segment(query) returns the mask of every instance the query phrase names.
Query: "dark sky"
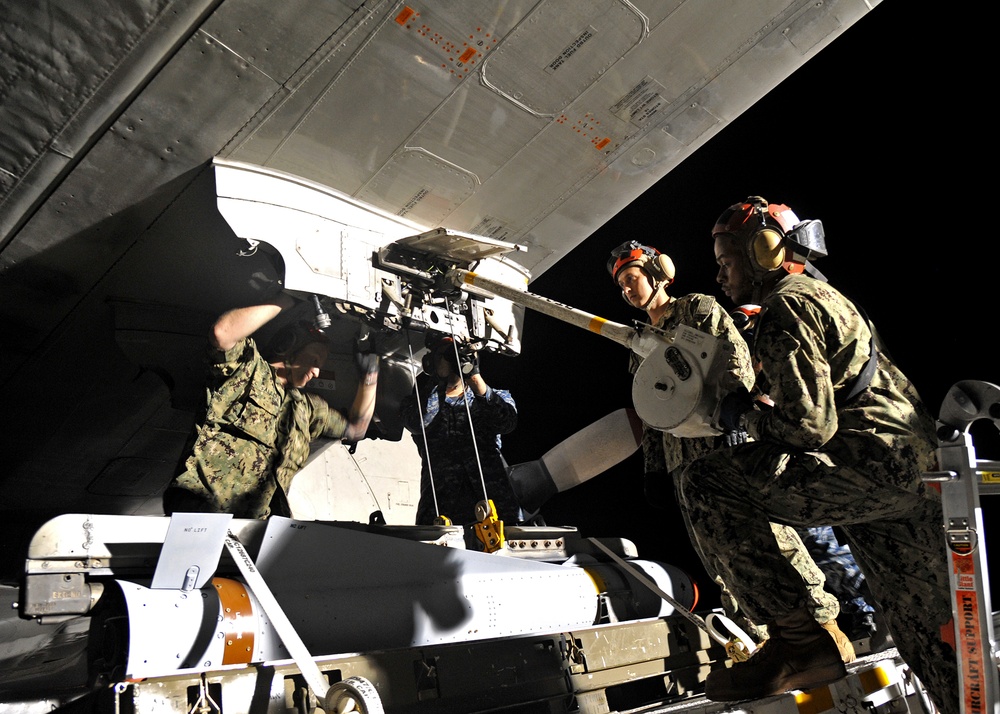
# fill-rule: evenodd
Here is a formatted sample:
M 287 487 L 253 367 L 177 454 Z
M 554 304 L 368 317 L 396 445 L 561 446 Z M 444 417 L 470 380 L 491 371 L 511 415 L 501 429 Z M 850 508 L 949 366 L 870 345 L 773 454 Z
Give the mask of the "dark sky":
M 1000 383 L 1000 366 L 993 357 L 994 277 L 999 253 L 994 236 L 981 230 L 986 179 L 977 165 L 987 154 L 974 97 L 963 90 L 973 66 L 964 53 L 981 29 L 951 12 L 935 16 L 932 31 L 913 15 L 914 5 L 898 1 L 881 4 L 562 260 L 531 283 L 530 291 L 624 324 L 644 317 L 621 300 L 604 267 L 610 250 L 628 238 L 654 245 L 674 259 L 678 273 L 672 293 L 701 292 L 718 295 L 709 229 L 724 208 L 753 194 L 790 206 L 800 218 L 823 220 L 829 255 L 816 263 L 832 283 L 864 306 L 896 359 L 936 416 L 949 386 L 965 378 Z M 487 355 L 483 367 L 488 380 L 511 389 L 521 412 L 518 429 L 505 440 L 505 454 L 510 464 L 530 460 L 606 414 L 631 402 L 626 348 L 537 312 L 527 311 L 521 357 L 513 360 Z M 676 512 L 652 509 L 644 503 L 641 487 L 642 458 L 636 455 L 612 470 L 550 500 L 542 512 L 550 525 L 576 525 L 585 536 L 623 536 L 635 541 L 641 557 L 669 561 L 696 574 L 708 599 L 716 595 L 704 581 Z M 1000 458 L 997 429 L 987 422 L 973 428 L 978 458 Z M 991 513 L 992 496 L 984 496 L 984 512 Z

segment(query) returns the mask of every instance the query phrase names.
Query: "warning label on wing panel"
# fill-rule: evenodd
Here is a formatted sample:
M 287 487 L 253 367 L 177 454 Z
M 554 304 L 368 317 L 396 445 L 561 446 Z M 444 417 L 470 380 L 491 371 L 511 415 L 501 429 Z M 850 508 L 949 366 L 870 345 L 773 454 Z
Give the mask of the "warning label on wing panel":
M 559 55 L 550 62 L 545 68 L 545 72 L 551 74 L 557 70 L 571 57 L 596 35 L 596 29 L 592 27 L 588 27 L 582 32 L 568 45 L 561 51 Z
M 500 240 L 507 240 L 511 233 L 510 229 L 506 223 L 495 217 L 487 215 L 469 231 L 473 234 Z
M 401 216 L 405 216 L 409 213 L 427 196 L 431 193 L 431 188 L 424 186 L 417 190 L 405 204 L 403 207 L 396 211 L 396 215 Z
M 647 75 L 615 104 L 611 108 L 612 113 L 622 120 L 640 127 L 646 124 L 650 119 L 669 104 L 663 96 L 666 88 Z

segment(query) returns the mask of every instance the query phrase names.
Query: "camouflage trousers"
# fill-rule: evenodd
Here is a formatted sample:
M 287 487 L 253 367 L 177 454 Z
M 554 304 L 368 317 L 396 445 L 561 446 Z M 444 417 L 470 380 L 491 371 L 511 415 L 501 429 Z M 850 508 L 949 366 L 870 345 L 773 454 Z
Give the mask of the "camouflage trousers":
M 821 624 L 837 618 L 840 611 L 839 599 L 824 588 L 826 576 L 811 557 L 805 544 L 797 531 L 790 526 L 771 523 L 771 528 L 779 550 L 800 576 L 807 591 L 806 605 L 813 613 L 814 618 Z M 739 600 L 728 587 L 717 569 L 711 568 L 711 559 L 707 559 L 700 549 L 696 533 L 692 527 L 679 490 L 679 480 L 674 478 L 675 495 L 685 517 L 688 533 L 693 545 L 701 558 L 708 574 L 721 589 L 720 600 L 727 615 L 759 642 L 767 637 L 766 625 L 764 621 L 753 619 L 739 604 Z
M 771 522 L 771 529 L 780 551 L 800 576 L 806 588 L 807 595 L 805 605 L 813 614 L 818 623 L 823 624 L 831 620 L 836 621 L 840 611 L 839 599 L 825 588 L 826 575 L 813 559 L 799 533 L 793 527 Z M 740 610 L 738 601 L 723 583 L 724 597 L 732 598 L 731 608 L 738 614 L 754 622 L 757 640 L 766 638 L 766 623 L 760 620 L 756 620 Z
M 808 604 L 809 596 L 802 578 L 778 547 L 770 521 L 802 527 L 818 525 L 839 525 L 876 601 L 883 613 L 899 652 L 928 689 L 943 714 L 958 712 L 957 658 L 951 646 L 942 640 L 940 627 L 952 621 L 951 604 L 941 504 L 932 491 L 925 493 L 916 467 L 899 476 L 896 483 L 875 479 L 853 468 L 839 467 L 828 455 L 809 453 L 784 454 L 776 443 L 754 442 L 715 452 L 691 464 L 681 477 L 681 496 L 707 569 L 717 572 L 753 621 L 770 622 Z

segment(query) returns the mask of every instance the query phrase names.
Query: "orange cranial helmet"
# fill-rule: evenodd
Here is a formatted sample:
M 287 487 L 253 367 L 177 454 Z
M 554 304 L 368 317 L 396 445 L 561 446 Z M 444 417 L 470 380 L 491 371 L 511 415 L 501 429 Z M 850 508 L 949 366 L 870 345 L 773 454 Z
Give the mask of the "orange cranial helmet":
M 655 285 L 665 281 L 668 285 L 674 280 L 675 270 L 672 260 L 665 254 L 650 246 L 644 245 L 632 240 L 624 243 L 613 250 L 607 262 L 607 269 L 613 280 L 617 283 L 618 274 L 624 269 L 634 266 L 638 267 L 648 275 Z
M 787 205 L 769 203 L 760 196 L 751 196 L 744 201 L 732 205 L 723 212 L 716 221 L 712 231 L 713 237 L 725 234 L 744 246 L 755 274 L 783 268 L 790 273 L 803 273 L 807 260 L 826 256 L 825 238 L 821 222 L 817 220 L 800 221 L 796 215 Z

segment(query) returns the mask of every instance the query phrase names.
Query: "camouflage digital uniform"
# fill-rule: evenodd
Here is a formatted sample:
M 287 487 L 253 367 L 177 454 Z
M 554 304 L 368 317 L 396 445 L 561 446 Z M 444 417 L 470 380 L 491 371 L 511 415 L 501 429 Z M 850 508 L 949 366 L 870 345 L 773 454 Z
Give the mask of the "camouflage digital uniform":
M 199 496 L 212 510 L 232 513 L 239 518 L 265 518 L 270 515 L 288 515 L 286 495 L 292 480 L 310 455 L 310 443 L 318 437 L 343 438 L 348 421 L 321 397 L 279 383 L 274 369 L 260 354 L 253 339 L 245 338 L 228 351 L 209 347 L 209 372 L 205 412 L 197 426 L 191 454 L 184 463 L 184 471 L 174 478 L 172 486 Z
M 693 293 L 671 299 L 655 327 L 668 331 L 684 325 L 722 339 L 734 345 L 728 376 L 731 382 L 726 388 L 732 390 L 741 384 L 749 389 L 753 388 L 753 372 L 749 350 L 741 334 L 729 315 L 712 296 Z M 672 477 L 676 497 L 694 547 L 699 550 L 697 538 L 688 521 L 689 516 L 678 493 L 680 474 L 689 463 L 716 450 L 716 437 L 683 438 L 645 426 L 642 439 L 645 473 L 667 473 Z M 774 536 L 783 554 L 800 574 L 810 593 L 809 606 L 818 622 L 823 623 L 837 618 L 840 607 L 836 597 L 824 589 L 825 575 L 812 559 L 798 533 L 791 527 L 774 523 L 772 527 Z M 707 568 L 708 573 L 722 589 L 722 602 L 729 616 L 743 615 L 736 600 L 716 571 Z M 634 374 L 643 360 L 634 353 L 630 353 L 630 372 Z M 748 623 L 758 638 L 767 635 L 758 623 Z
M 510 524 L 519 519 L 520 509 L 507 475 L 507 466 L 501 454 L 501 436 L 513 431 L 517 423 L 517 412 L 515 403 L 508 390 L 488 388 L 485 395 L 477 396 L 470 385 L 466 386 L 465 397 L 446 397 L 443 388 L 427 375 L 419 375 L 415 391 L 401 401 L 400 407 L 403 424 L 411 434 L 421 456 L 422 464 L 420 492 L 416 520 L 417 525 L 431 525 L 439 512 L 457 524 L 475 524 L 475 504 L 484 499 L 483 484 L 485 480 L 486 496 L 493 501 L 499 518 Z M 423 431 L 416 393 L 422 395 Z M 472 418 L 472 431 L 469 425 L 469 412 Z M 480 463 L 482 468 L 482 481 L 479 472 Z M 425 449 L 424 432 L 428 441 Z M 435 494 L 438 508 L 435 512 Z M 465 400 L 469 400 L 468 413 Z
M 845 394 L 868 361 L 872 331 L 852 303 L 825 282 L 794 274 L 783 278 L 763 301 L 752 352 L 759 369 L 758 383 L 774 402 L 773 410 L 747 412 L 746 427 L 754 441 L 714 452 L 690 464 L 681 478 L 681 490 L 695 530 L 711 563 L 755 620 L 770 622 L 806 604 L 807 594 L 800 577 L 776 546 L 768 521 L 774 520 L 794 526 L 839 525 L 882 611 L 900 653 L 933 695 L 943 712 L 957 711 L 957 663 L 953 649 L 942 641 L 939 628 L 952 618 L 941 503 L 938 492 L 923 483 L 921 473 L 935 468 L 935 423 L 912 384 L 881 349 L 869 387 L 846 403 L 837 402 L 838 392 Z

